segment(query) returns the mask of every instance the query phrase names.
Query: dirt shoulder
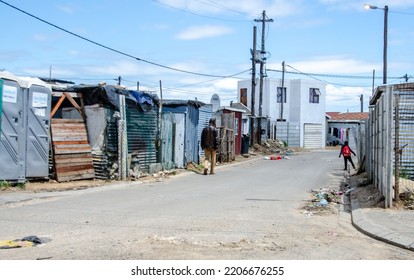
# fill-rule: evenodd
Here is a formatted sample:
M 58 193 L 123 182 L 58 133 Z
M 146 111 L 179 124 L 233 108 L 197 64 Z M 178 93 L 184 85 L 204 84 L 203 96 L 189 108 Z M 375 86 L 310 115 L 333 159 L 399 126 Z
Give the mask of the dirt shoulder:
M 80 190 L 90 188 L 100 187 L 109 185 L 122 181 L 108 180 L 101 180 L 97 179 L 62 182 L 57 182 L 56 180 L 51 179 L 45 180 L 29 181 L 23 184 L 15 185 L 4 185 L 0 187 L 0 193 L 21 192 L 55 192 L 73 190 Z M 143 174 L 140 178 L 126 181 L 127 182 L 138 181 L 144 183 L 148 183 L 159 182 L 167 179 L 170 177 L 182 174 L 194 172 L 199 173 L 191 163 L 187 169 L 175 169 L 166 171 L 162 171 L 154 174 Z M 218 168 L 224 166 L 256 159 L 262 156 L 259 154 L 253 154 L 245 156 L 237 156 L 234 161 L 226 163 L 217 163 Z
M 385 198 L 375 186 L 371 183 L 368 180 L 366 173 L 363 173 L 352 176 L 353 185 L 352 185 L 354 189 L 351 193 L 351 198 L 357 201 L 360 208 L 385 208 Z M 394 199 L 392 208 L 395 210 L 414 210 L 414 188 L 406 184 L 403 188 L 400 188 L 400 193 L 399 197 L 400 199 L 397 203 Z

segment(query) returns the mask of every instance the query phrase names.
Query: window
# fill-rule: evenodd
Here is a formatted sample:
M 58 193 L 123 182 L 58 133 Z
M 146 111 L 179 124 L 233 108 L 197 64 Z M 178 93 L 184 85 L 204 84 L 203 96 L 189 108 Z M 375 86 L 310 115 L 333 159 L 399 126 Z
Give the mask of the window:
M 239 134 L 239 130 L 238 128 L 239 124 L 239 120 L 236 116 L 236 118 L 234 118 L 234 135 L 238 135 Z
M 248 107 L 247 102 L 247 88 L 241 88 L 240 91 L 240 103 L 241 103 L 246 106 Z
M 309 103 L 319 103 L 319 97 L 321 94 L 319 89 L 315 88 L 310 88 L 309 95 Z
M 282 96 L 283 98 L 283 103 L 286 103 L 286 87 L 278 87 L 277 90 L 277 103 L 282 103 Z M 282 94 L 283 91 L 283 96 Z

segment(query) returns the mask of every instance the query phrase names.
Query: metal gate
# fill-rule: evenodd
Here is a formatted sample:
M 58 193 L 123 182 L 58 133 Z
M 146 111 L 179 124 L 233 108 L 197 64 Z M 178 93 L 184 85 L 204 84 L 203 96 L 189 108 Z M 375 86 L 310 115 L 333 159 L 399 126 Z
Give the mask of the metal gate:
M 320 124 L 304 124 L 304 147 L 307 148 L 321 148 L 322 146 L 322 125 Z
M 212 114 L 212 105 L 208 104 L 210 105 L 205 105 L 199 108 L 199 113 L 198 132 L 198 140 L 199 154 L 199 160 L 198 164 L 204 157 L 204 151 L 201 147 L 201 137 L 202 131 L 209 123 L 210 118 L 211 120 Z
M 162 126 L 161 133 L 162 145 L 161 162 L 163 166 L 163 168 L 167 170 L 175 168 L 174 167 L 174 161 L 173 154 L 174 156 L 173 148 L 174 150 L 173 141 L 174 135 L 173 131 L 174 115 L 170 112 L 166 113 L 162 113 Z
M 275 139 L 286 142 L 289 147 L 300 147 L 300 123 L 296 122 L 276 122 L 276 123 L 272 125 L 273 131 L 271 139 Z
M 184 152 L 185 130 L 185 114 L 177 113 L 174 114 L 175 125 L 175 129 L 174 150 L 174 161 L 177 168 L 183 168 L 184 166 Z

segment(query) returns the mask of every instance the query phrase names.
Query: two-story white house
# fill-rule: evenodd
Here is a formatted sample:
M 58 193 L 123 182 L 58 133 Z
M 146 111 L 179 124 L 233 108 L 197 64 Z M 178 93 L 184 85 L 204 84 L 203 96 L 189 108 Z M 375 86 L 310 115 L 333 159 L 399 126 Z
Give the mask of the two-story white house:
M 263 82 L 262 107 L 262 125 L 267 137 L 284 141 L 290 146 L 294 147 L 317 148 L 325 147 L 326 143 L 326 121 L 325 117 L 326 105 L 326 84 L 322 82 L 314 80 L 294 79 L 290 80 L 284 79 L 282 88 L 282 79 L 276 79 L 264 78 Z M 243 80 L 238 82 L 238 102 L 242 103 L 251 110 L 252 108 L 252 95 L 251 80 Z M 259 117 L 260 94 L 259 81 L 256 82 L 254 105 L 254 116 Z

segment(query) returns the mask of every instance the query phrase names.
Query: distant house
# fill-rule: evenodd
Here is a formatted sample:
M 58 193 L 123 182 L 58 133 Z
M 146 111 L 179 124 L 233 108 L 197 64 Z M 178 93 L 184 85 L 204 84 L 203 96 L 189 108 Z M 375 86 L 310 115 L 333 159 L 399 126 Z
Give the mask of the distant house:
M 351 129 L 357 129 L 360 125 L 365 123 L 368 118 L 369 112 L 349 112 L 345 113 L 335 112 L 327 112 L 327 141 L 328 145 L 334 145 L 343 144 L 344 141 L 350 141 L 350 137 L 349 133 Z
M 254 114 L 253 118 L 255 130 L 253 135 L 257 140 L 257 119 L 261 117 L 261 127 L 260 136 L 263 141 L 267 138 L 283 140 L 290 146 L 296 147 L 315 148 L 325 147 L 326 142 L 325 137 L 326 129 L 325 125 L 326 87 L 325 83 L 319 81 L 299 79 L 288 80 L 274 79 L 265 78 L 263 84 L 262 105 L 262 113 L 260 117 L 259 105 L 260 103 L 259 84 L 258 80 L 256 83 L 254 103 L 254 108 L 252 108 L 251 80 L 238 81 L 238 101 L 250 109 Z

